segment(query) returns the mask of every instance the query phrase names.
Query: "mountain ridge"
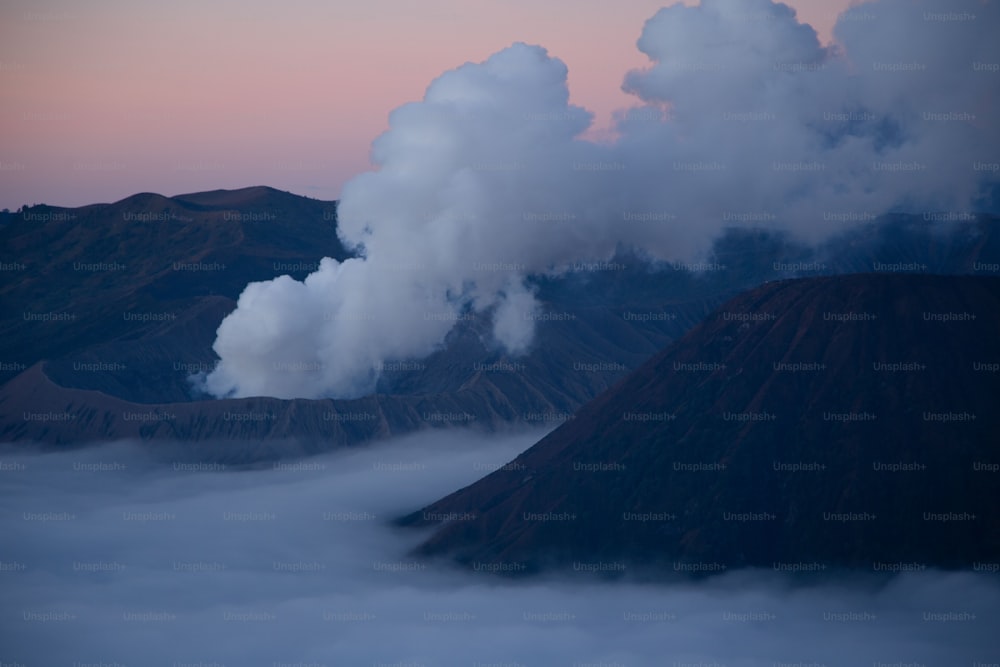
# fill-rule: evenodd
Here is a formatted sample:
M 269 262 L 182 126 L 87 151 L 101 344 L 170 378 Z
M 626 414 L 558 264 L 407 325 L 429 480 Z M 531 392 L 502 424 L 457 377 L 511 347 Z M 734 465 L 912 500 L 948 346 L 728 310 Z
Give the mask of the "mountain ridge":
M 8 315 L 1 323 L 0 384 L 43 361 L 42 376 L 28 378 L 48 392 L 45 405 L 74 405 L 79 417 L 115 405 L 102 419 L 114 424 L 122 403 L 141 406 L 198 403 L 206 416 L 220 413 L 190 379 L 193 373 L 210 371 L 218 358 L 212 347 L 217 329 L 247 283 L 286 274 L 300 281 L 327 255 L 342 260 L 351 256 L 337 238 L 336 203 L 314 200 L 264 186 L 169 196 L 143 192 L 116 202 L 69 209 L 40 206 L 0 215 L 0 243 L 15 255 L 12 270 L 0 272 L 0 301 Z M 956 273 L 1000 272 L 1000 236 L 994 233 L 998 217 L 984 215 L 946 227 L 914 216 L 889 216 L 818 248 L 803 247 L 779 232 L 729 229 L 717 242 L 702 271 L 683 264 L 656 262 L 625 252 L 589 271 L 586 265 L 560 276 L 533 276 L 528 279 L 545 311 L 558 317 L 537 323 L 534 347 L 523 357 L 506 356 L 493 344 L 488 312 L 458 323 L 438 350 L 421 360 L 387 360 L 374 393 L 404 413 L 414 400 L 440 405 L 428 411 L 472 410 L 484 428 L 502 427 L 527 415 L 553 422 L 566 417 L 696 324 L 727 297 L 764 282 L 797 275 L 865 271 L 882 262 L 896 264 L 888 269 Z M 11 410 L 0 427 L 0 441 L 73 442 L 73 424 L 24 425 Z M 220 423 L 211 428 L 183 432 L 231 436 L 257 433 Z M 327 429 L 304 428 L 299 437 L 341 443 Z M 0 405 L 17 403 L 13 385 L 0 385 Z M 74 389 L 95 390 L 86 400 L 68 398 Z M 169 428 L 145 429 L 156 439 L 168 437 Z M 434 426 L 406 420 L 407 428 Z

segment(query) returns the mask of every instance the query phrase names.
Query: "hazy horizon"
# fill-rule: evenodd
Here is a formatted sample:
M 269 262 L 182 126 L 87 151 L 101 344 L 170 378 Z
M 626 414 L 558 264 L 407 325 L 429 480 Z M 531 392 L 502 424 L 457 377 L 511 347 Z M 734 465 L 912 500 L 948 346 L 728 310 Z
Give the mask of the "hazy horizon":
M 19 0 L 0 6 L 0 175 L 0 209 L 40 203 L 69 207 L 118 200 L 142 191 L 169 195 L 264 184 L 319 199 L 337 199 L 345 181 L 371 168 L 370 143 L 388 128 L 388 113 L 404 103 L 420 100 L 429 81 L 467 62 L 479 62 L 517 41 L 540 45 L 568 65 L 571 102 L 596 114 L 587 138 L 607 138 L 614 113 L 638 102 L 620 90 L 626 71 L 651 64 L 635 45 L 645 21 L 669 1 L 639 0 L 607 10 L 606 2 L 557 0 L 539 3 L 493 1 L 472 6 L 454 0 L 321 3 L 309 0 L 279 6 L 257 1 L 237 5 L 182 2 L 160 7 L 102 0 L 85 6 L 67 2 L 35 3 Z M 790 0 L 802 20 L 814 25 L 823 43 L 831 41 L 834 18 L 849 0 Z

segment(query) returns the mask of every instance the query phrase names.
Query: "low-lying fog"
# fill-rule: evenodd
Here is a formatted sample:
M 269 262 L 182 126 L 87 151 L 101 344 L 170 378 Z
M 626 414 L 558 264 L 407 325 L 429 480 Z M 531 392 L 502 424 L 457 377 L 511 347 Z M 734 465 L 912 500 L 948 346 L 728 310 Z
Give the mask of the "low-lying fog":
M 900 576 L 884 585 L 790 586 L 775 572 L 734 573 L 688 584 L 601 582 L 581 573 L 516 582 L 413 560 L 406 553 L 425 534 L 391 528 L 386 522 L 481 477 L 537 440 L 539 432 L 491 438 L 458 431 L 417 435 L 368 448 L 246 470 L 198 470 L 192 458 L 125 443 L 54 454 L 29 455 L 6 448 L 0 456 L 0 664 L 25 666 L 348 666 L 613 666 L 966 665 L 1000 663 L 1000 574 L 927 572 Z

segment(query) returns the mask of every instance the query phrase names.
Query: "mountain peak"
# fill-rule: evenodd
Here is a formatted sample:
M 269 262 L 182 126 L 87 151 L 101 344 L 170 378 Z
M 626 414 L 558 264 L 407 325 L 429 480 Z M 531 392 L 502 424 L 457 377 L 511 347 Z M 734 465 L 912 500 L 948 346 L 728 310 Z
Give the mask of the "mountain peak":
M 210 208 L 243 208 L 263 205 L 272 200 L 281 200 L 300 197 L 268 186 L 252 186 L 233 190 L 220 189 L 209 191 L 177 195 L 172 198 L 177 201 Z

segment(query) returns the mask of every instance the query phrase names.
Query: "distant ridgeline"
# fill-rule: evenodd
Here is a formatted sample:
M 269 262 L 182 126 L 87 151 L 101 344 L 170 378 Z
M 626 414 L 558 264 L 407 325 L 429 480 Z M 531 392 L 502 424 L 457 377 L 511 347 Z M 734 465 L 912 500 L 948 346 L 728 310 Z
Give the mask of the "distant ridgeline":
M 7 315 L 0 324 L 3 345 L 0 368 L 0 440 L 56 444 L 124 437 L 151 439 L 309 441 L 308 449 L 352 444 L 427 427 L 474 426 L 489 429 L 512 423 L 556 424 L 615 383 L 738 291 L 786 277 L 850 273 L 928 273 L 1000 275 L 1000 249 L 994 216 L 896 215 L 874 221 L 844 221 L 850 233 L 812 249 L 771 231 L 732 229 L 716 241 L 711 255 L 697 262 L 668 262 L 652 266 L 629 253 L 602 260 L 579 260 L 565 276 L 532 278 L 545 311 L 537 315 L 536 341 L 529 354 L 514 359 L 489 345 L 489 314 L 463 317 L 448 336 L 445 348 L 424 359 L 388 359 L 382 364 L 377 396 L 351 401 L 206 400 L 191 383 L 190 375 L 215 368 L 215 332 L 247 284 L 285 274 L 301 280 L 327 256 L 342 260 L 350 256 L 336 235 L 336 202 L 319 201 L 264 187 L 166 197 L 146 192 L 117 202 L 69 209 L 40 205 L 0 214 L 0 245 L 6 249 L 0 268 L 0 295 Z M 152 410 L 163 418 L 126 421 L 123 416 Z M 261 419 L 232 419 L 233 414 L 257 412 Z M 340 414 L 367 414 L 366 419 L 346 420 Z M 284 450 L 277 446 L 261 456 L 280 456 Z

